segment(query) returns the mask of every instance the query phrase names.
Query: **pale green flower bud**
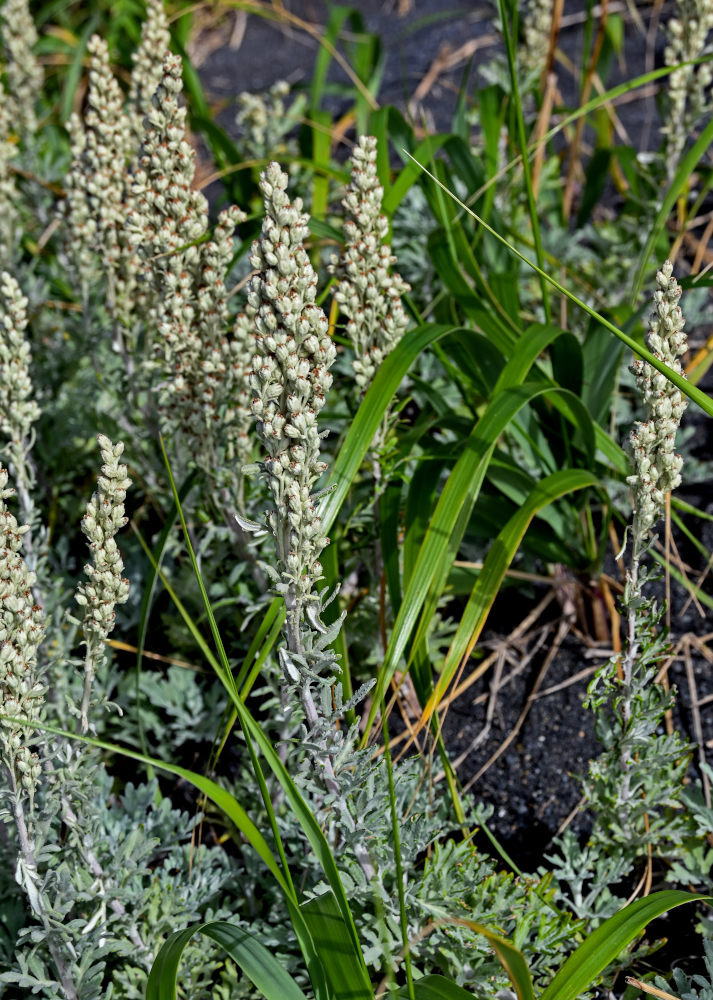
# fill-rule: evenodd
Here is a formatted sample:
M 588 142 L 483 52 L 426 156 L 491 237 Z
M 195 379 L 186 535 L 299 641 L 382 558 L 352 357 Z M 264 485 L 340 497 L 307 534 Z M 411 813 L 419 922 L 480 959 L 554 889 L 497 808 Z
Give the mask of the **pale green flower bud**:
M 697 120 L 709 106 L 710 98 L 707 92 L 713 78 L 713 71 L 708 63 L 697 65 L 681 66 L 669 75 L 669 104 L 666 122 L 662 130 L 666 138 L 665 157 L 669 178 L 674 174 L 688 138 Z M 708 0 L 676 0 L 677 16 L 667 23 L 668 44 L 664 51 L 664 63 L 669 66 L 696 59 L 705 52 L 709 31 L 713 30 L 713 4 Z
M 140 44 L 133 56 L 133 64 L 129 94 L 129 102 L 132 113 L 131 127 L 137 146 L 143 138 L 143 122 L 151 107 L 151 101 L 161 81 L 164 55 L 169 48 L 170 36 L 163 0 L 146 0 L 146 18 L 143 24 Z
M 122 577 L 123 561 L 113 536 L 127 523 L 123 503 L 131 483 L 125 465 L 118 461 L 125 447 L 119 441 L 115 446 L 105 435 L 98 435 L 98 441 L 104 462 L 98 481 L 98 491 L 92 496 L 82 523 L 82 530 L 87 538 L 93 561 L 84 567 L 88 582 L 79 584 L 75 597 L 78 604 L 84 608 L 83 628 L 86 653 L 84 666 L 85 678 L 81 715 L 83 732 L 87 732 L 89 700 L 93 677 L 104 660 L 104 644 L 115 623 L 115 606 L 126 602 L 129 595 L 129 581 Z
M 644 536 L 661 516 L 665 495 L 679 485 L 682 460 L 674 451 L 676 432 L 687 403 L 682 393 L 664 376 L 641 359 L 636 359 L 630 367 L 649 413 L 648 420 L 635 426 L 630 438 L 629 447 L 635 473 L 626 479 L 634 492 L 634 507 L 638 521 L 637 528 Z M 682 292 L 673 275 L 673 265 L 667 260 L 657 274 L 658 289 L 654 294 L 654 311 L 651 316 L 646 341 L 652 353 L 679 374 L 684 375 L 680 359 L 687 349 L 687 339 L 683 329 L 685 321 L 678 304 Z
M 35 765 L 36 759 L 29 749 L 32 722 L 39 719 L 45 690 L 37 678 L 36 655 L 44 635 L 45 628 L 43 610 L 32 602 L 32 587 L 35 581 L 34 574 L 29 571 L 20 553 L 23 533 L 5 502 L 15 491 L 7 488 L 8 472 L 0 466 L 0 584 L 3 594 L 0 609 L 0 714 L 26 720 L 30 729 L 5 721 L 0 732 L 0 755 L 13 787 L 22 786 L 31 804 L 39 773 Z
M 7 96 L 12 127 L 17 129 L 23 137 L 33 136 L 37 128 L 35 104 L 43 86 L 43 73 L 33 49 L 38 39 L 37 33 L 27 0 L 5 0 L 0 12 L 2 38 L 9 92 Z
M 23 295 L 16 280 L 4 271 L 0 276 L 0 431 L 17 445 L 26 444 L 31 435 L 32 426 L 41 413 L 33 397 L 33 387 L 29 368 L 31 359 L 30 348 L 25 336 L 27 327 L 27 300 Z
M 397 344 L 409 323 L 400 296 L 410 289 L 397 273 L 391 273 L 391 267 L 396 261 L 388 246 L 382 243 L 388 232 L 388 221 L 381 213 L 383 191 L 376 174 L 376 140 L 372 137 L 361 137 L 354 151 L 351 163 L 351 182 L 343 201 L 346 212 L 353 217 L 344 222 L 346 244 L 340 257 L 333 254 L 329 268 L 338 280 L 335 298 L 348 321 L 346 331 L 354 346 L 356 358 L 353 364 L 357 384 L 363 389 L 367 388 L 381 361 Z

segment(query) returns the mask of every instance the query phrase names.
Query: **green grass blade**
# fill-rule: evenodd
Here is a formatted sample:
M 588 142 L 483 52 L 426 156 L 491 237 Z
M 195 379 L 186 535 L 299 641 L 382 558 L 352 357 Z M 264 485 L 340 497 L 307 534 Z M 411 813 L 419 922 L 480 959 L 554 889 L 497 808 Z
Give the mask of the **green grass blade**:
M 245 702 L 268 656 L 273 649 L 280 635 L 285 619 L 284 604 L 270 624 L 270 628 L 258 653 L 255 658 L 245 679 L 240 688 L 240 698 Z
M 170 532 L 175 522 L 176 508 L 174 504 L 166 519 L 153 552 L 151 560 L 151 569 L 147 577 L 141 604 L 137 637 L 136 681 L 135 686 L 139 740 L 141 748 L 145 754 L 148 750 L 141 715 L 141 696 L 140 685 L 143 657 L 150 613 L 153 597 L 158 579 L 158 570 L 162 561 L 165 548 Z M 196 479 L 196 473 L 192 472 L 188 477 L 179 491 L 179 496 L 183 501 L 190 491 Z
M 329 113 L 320 109 L 313 109 L 311 116 L 313 124 L 312 131 L 312 157 L 315 167 L 312 184 L 312 202 L 311 215 L 313 219 L 324 220 L 327 214 L 329 195 L 329 176 L 324 168 L 329 166 L 332 121 Z
M 445 461 L 439 456 L 432 459 L 421 461 L 414 472 L 409 488 L 406 507 L 403 549 L 403 587 L 407 588 L 411 580 L 417 559 L 433 509 L 435 496 Z
M 626 334 L 603 316 L 541 269 L 499 234 L 426 169 L 422 168 L 426 174 L 448 193 L 451 198 L 467 212 L 493 236 L 534 271 L 542 276 L 559 292 L 589 315 L 595 319 L 640 357 L 662 374 L 684 394 L 707 414 L 713 417 L 713 399 L 693 385 Z
M 376 432 L 402 380 L 415 360 L 424 350 L 447 334 L 460 328 L 443 324 L 424 324 L 407 333 L 383 362 L 363 400 L 336 459 L 328 484 L 333 490 L 325 499 L 321 511 L 321 519 L 324 532 L 328 533 L 335 519 L 370 446 Z
M 304 993 L 266 947 L 255 937 L 244 930 L 225 921 L 213 921 L 175 932 L 170 936 L 162 946 L 151 968 L 146 989 L 146 1000 L 176 1000 L 176 988 L 179 967 L 184 948 L 196 934 L 203 934 L 218 943 L 251 981 L 261 995 L 268 1000 L 307 1000 Z
M 339 5 L 332 5 L 329 11 L 327 23 L 322 34 L 322 43 L 316 57 L 312 77 L 310 92 L 310 107 L 312 113 L 320 108 L 324 96 L 329 68 L 336 51 L 336 47 L 343 24 L 357 12 L 351 7 Z
M 401 605 L 373 694 L 373 701 L 363 740 L 367 741 L 378 707 L 421 614 L 421 624 L 413 646 L 418 646 L 441 594 L 469 521 L 495 446 L 500 436 L 524 405 L 543 394 L 565 393 L 564 391 L 529 384 L 510 386 L 501 390 L 493 399 L 463 445 L 460 456 L 445 485 L 427 530 L 412 576 Z
M 399 562 L 399 544 L 398 539 L 403 481 L 399 478 L 395 478 L 389 481 L 380 499 L 379 506 L 379 523 L 381 550 L 383 566 L 388 592 L 393 614 L 397 614 L 402 598 Z
M 542 995 L 540 1000 L 575 1000 L 586 990 L 593 986 L 597 978 L 611 962 L 615 960 L 627 946 L 639 937 L 649 922 L 668 910 L 687 902 L 712 898 L 697 894 L 676 890 L 665 890 L 654 893 L 627 906 L 602 924 L 585 940 L 567 960 Z
M 439 975 L 433 974 L 423 977 L 415 982 L 413 995 L 416 1000 L 473 1000 L 473 994 L 451 980 Z M 396 996 L 408 999 L 410 995 L 407 991 L 407 987 L 403 987 Z
M 275 596 L 272 600 L 245 657 L 236 679 L 236 687 L 241 687 L 252 666 L 264 647 L 265 640 L 273 628 L 274 623 L 278 620 L 284 621 L 284 603 L 281 597 Z
M 457 922 L 462 923 L 483 936 L 489 941 L 509 978 L 515 990 L 518 1000 L 535 1000 L 530 972 L 525 958 L 518 948 L 508 940 L 494 933 L 484 926 L 467 920 Z
M 513 42 L 505 0 L 499 0 L 499 10 L 510 76 L 511 94 L 523 167 L 524 180 L 528 203 L 528 208 L 537 260 L 541 270 L 544 266 L 544 257 L 535 197 L 532 181 L 529 159 L 527 155 L 527 143 L 515 58 Z M 542 300 L 546 321 L 550 320 L 549 290 L 546 281 L 540 276 Z M 512 8 L 516 17 L 517 7 Z
M 444 556 L 437 573 L 432 580 L 430 589 L 422 608 L 418 628 L 413 639 L 413 649 L 419 649 L 424 642 L 433 616 L 436 611 L 438 601 L 445 588 L 449 574 L 464 532 L 459 529 L 452 535 L 447 552 Z M 553 387 L 542 391 L 548 401 L 554 404 L 567 418 L 570 422 L 581 429 L 586 435 L 587 425 L 591 426 L 591 422 L 581 401 L 568 390 Z M 423 706 L 425 704 L 424 687 L 415 685 Z M 484 475 L 490 463 L 492 452 L 492 448 L 482 469 Z M 433 522 L 439 524 L 438 515 L 434 513 Z M 427 690 L 427 696 L 431 698 L 430 684 Z M 470 507 L 471 511 L 474 503 Z
M 323 964 L 333 1000 L 373 1000 L 373 991 L 368 980 L 364 981 L 360 962 L 357 958 L 349 930 L 333 893 L 328 892 L 304 902 L 300 908 L 315 945 L 316 950 Z
M 407 160 L 404 167 L 395 179 L 382 201 L 382 211 L 390 218 L 403 200 L 409 190 L 419 179 L 418 169 L 414 169 L 413 160 Z M 434 134 L 418 144 L 413 155 L 416 160 L 430 161 L 449 138 L 448 134 Z
M 574 425 L 579 427 L 586 438 L 592 434 L 591 421 L 581 401 L 570 392 L 546 384 L 519 386 L 539 355 L 562 331 L 552 326 L 534 324 L 522 335 L 520 346 L 500 373 L 493 398 L 463 446 L 460 457 L 447 481 L 430 522 L 398 613 L 377 683 L 364 737 L 366 741 L 382 698 L 420 617 L 418 630 L 413 640 L 413 649 L 420 649 L 469 521 L 497 440 L 522 407 L 544 392 Z M 423 704 L 431 692 L 423 686 L 419 693 Z
M 87 45 L 90 37 L 94 32 L 101 19 L 99 14 L 95 14 L 86 25 L 79 39 L 66 74 L 59 109 L 60 119 L 64 124 L 71 115 L 77 90 L 81 77 Z
M 424 721 L 428 719 L 443 697 L 460 663 L 470 655 L 484 625 L 493 602 L 498 593 L 504 577 L 518 549 L 533 517 L 545 507 L 560 497 L 574 491 L 600 485 L 596 477 L 587 471 L 578 469 L 559 470 L 538 483 L 500 532 L 491 545 L 448 652 L 438 681 L 430 700 L 423 713 Z
M 635 308 L 655 244 L 664 228 L 679 195 L 686 185 L 699 162 L 713 141 L 713 120 L 707 124 L 694 144 L 681 160 L 679 165 L 659 209 L 641 253 L 635 274 L 631 296 L 631 305 Z

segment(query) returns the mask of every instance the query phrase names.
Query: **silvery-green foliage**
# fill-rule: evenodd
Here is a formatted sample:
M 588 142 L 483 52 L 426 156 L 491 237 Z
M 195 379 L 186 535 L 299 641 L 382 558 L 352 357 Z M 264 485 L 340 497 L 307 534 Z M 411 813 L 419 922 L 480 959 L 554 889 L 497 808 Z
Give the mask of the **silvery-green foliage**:
M 697 121 L 709 108 L 710 95 L 709 90 L 713 75 L 710 63 L 704 62 L 697 65 L 681 66 L 670 73 L 668 95 L 669 99 L 666 120 L 662 130 L 665 136 L 665 157 L 669 179 L 673 176 L 688 139 Z M 669 66 L 695 59 L 704 54 L 709 33 L 713 28 L 713 8 L 708 0 L 676 0 L 676 16 L 670 19 L 665 27 L 668 40 L 664 53 L 664 62 Z
M 7 77 L 9 93 L 5 96 L 8 106 L 10 121 L 25 142 L 31 141 L 37 129 L 36 103 L 40 95 L 43 82 L 43 73 L 33 50 L 38 38 L 37 33 L 27 0 L 6 0 L 0 9 L 0 24 L 5 72 Z
M 168 798 L 160 797 L 155 781 L 140 786 L 126 785 L 119 796 L 111 795 L 112 780 L 92 750 L 80 757 L 68 747 L 56 748 L 56 765 L 44 793 L 38 842 L 44 892 L 51 917 L 71 958 L 70 969 L 81 1000 L 110 996 L 130 999 L 142 997 L 153 956 L 176 924 L 211 918 L 229 919 L 231 909 L 223 905 L 230 882 L 236 878 L 224 850 L 199 847 L 191 851 L 190 838 L 196 818 L 173 808 Z M 55 979 L 45 933 L 37 932 L 29 922 L 19 936 L 14 957 L 1 979 L 30 987 L 30 976 L 50 983 Z M 211 980 L 222 960 L 202 944 L 187 952 L 186 981 L 192 997 L 209 999 Z M 42 996 L 67 996 L 45 986 Z M 64 825 L 63 847 L 57 851 L 61 821 Z
M 670 883 L 690 885 L 698 891 L 710 893 L 713 888 L 713 848 L 710 841 L 713 836 L 713 808 L 707 805 L 701 782 L 689 782 L 681 792 L 681 802 L 685 809 L 688 825 L 685 838 L 682 838 L 676 856 L 671 859 L 667 879 Z M 704 761 L 699 764 L 702 776 L 708 783 L 709 789 L 713 776 L 713 769 Z
M 422 188 L 413 184 L 409 189 L 394 213 L 393 220 L 392 250 L 399 263 L 399 269 L 404 280 L 412 289 L 411 296 L 421 305 L 431 300 L 435 275 L 431 258 L 428 252 L 428 241 L 430 233 L 436 226 L 428 207 L 428 203 Z
M 142 728 L 152 755 L 161 759 L 169 759 L 176 749 L 188 742 L 202 743 L 207 747 L 215 737 L 216 720 L 220 718 L 225 704 L 224 693 L 209 678 L 201 677 L 187 667 L 171 665 L 158 671 L 145 661 L 139 680 L 139 702 L 137 706 L 136 678 L 133 673 L 120 673 L 118 688 L 112 699 L 125 711 L 119 724 L 122 742 L 137 747 L 141 745 L 138 730 L 137 719 L 140 712 Z
M 713 1000 L 713 939 L 704 939 L 703 944 L 706 975 L 695 974 L 689 977 L 679 965 L 673 969 L 671 984 L 661 977 L 656 977 L 653 981 L 654 985 L 668 993 L 673 989 L 679 1000 Z
M 565 903 L 577 917 L 587 921 L 587 927 L 595 927 L 620 909 L 626 900 L 612 892 L 611 887 L 624 880 L 633 869 L 633 860 L 622 853 L 611 855 L 603 852 L 599 846 L 591 843 L 582 846 L 571 830 L 566 830 L 562 836 L 554 841 L 560 853 L 546 856 L 546 860 L 551 863 L 551 871 L 560 888 L 560 900 Z
M 403 335 L 409 322 L 400 297 L 410 289 L 397 272 L 391 270 L 397 259 L 385 241 L 389 228 L 388 220 L 381 212 L 384 189 L 379 183 L 376 169 L 377 141 L 373 136 L 362 136 L 352 154 L 350 184 L 342 203 L 347 216 L 344 223 L 345 246 L 341 254 L 332 256 L 329 270 L 338 277 L 335 297 L 341 311 L 347 318 L 346 332 L 353 344 L 356 356 L 353 362 L 356 383 L 363 391 L 368 387 L 384 357 L 394 348 Z
M 667 651 L 666 634 L 661 622 L 662 612 L 653 601 L 640 597 L 636 610 L 637 658 L 628 683 L 619 679 L 614 661 L 599 670 L 590 686 L 586 705 L 596 712 L 595 730 L 605 752 L 591 763 L 583 786 L 589 807 L 598 817 L 593 838 L 602 850 L 614 849 L 633 859 L 644 856 L 648 845 L 667 856 L 685 831 L 686 817 L 677 809 L 691 748 L 675 733 L 670 736 L 659 732 L 663 717 L 672 702 L 672 695 L 655 683 L 656 671 Z

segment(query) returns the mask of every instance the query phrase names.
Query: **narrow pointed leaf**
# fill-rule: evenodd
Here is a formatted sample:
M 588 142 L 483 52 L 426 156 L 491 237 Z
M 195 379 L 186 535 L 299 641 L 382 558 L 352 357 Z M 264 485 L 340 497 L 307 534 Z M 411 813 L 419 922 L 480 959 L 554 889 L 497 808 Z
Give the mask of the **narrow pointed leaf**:
M 547 388 L 541 384 L 509 385 L 497 393 L 463 445 L 460 457 L 446 483 L 430 522 L 397 617 L 373 695 L 373 701 L 364 736 L 366 742 L 380 703 L 402 656 L 420 616 L 419 629 L 412 642 L 415 649 L 424 636 L 446 582 L 469 521 L 491 458 L 498 439 L 523 406 L 540 396 L 551 398 L 558 395 L 573 424 L 584 418 L 582 402 L 565 390 Z
M 426 723 L 443 697 L 460 663 L 472 652 L 507 571 L 535 514 L 558 498 L 570 492 L 599 485 L 597 478 L 586 470 L 560 470 L 538 483 L 500 532 L 491 545 L 448 652 L 436 687 L 424 710 L 421 722 Z
M 473 1000 L 473 994 L 451 980 L 439 975 L 432 974 L 415 981 L 413 985 L 413 994 L 416 1000 Z M 403 987 L 397 995 L 405 1000 L 409 997 L 408 987 Z
M 654 893 L 627 906 L 600 925 L 576 950 L 567 960 L 542 995 L 540 1000 L 574 1000 L 592 985 L 609 964 L 615 960 L 627 946 L 639 938 L 648 923 L 668 910 L 684 903 L 712 898 L 679 890 L 665 890 Z
M 361 971 L 361 963 L 355 953 L 352 939 L 335 897 L 331 891 L 302 903 L 300 908 L 311 934 L 317 952 L 321 960 L 334 1000 L 373 1000 L 373 991 L 368 980 L 364 980 Z
M 146 1000 L 175 1000 L 179 967 L 184 948 L 196 934 L 202 934 L 214 940 L 235 962 L 266 1000 L 307 1000 L 306 996 L 293 979 L 272 954 L 258 939 L 241 928 L 224 921 L 213 921 L 175 932 L 170 936 L 161 948 L 152 966 L 146 989 Z
M 521 260 L 536 273 L 547 280 L 549 284 L 612 333 L 641 358 L 662 374 L 686 396 L 707 414 L 713 417 L 713 399 L 692 384 L 623 331 L 555 279 L 522 253 L 471 209 L 426 168 L 422 167 L 425 173 L 437 184 L 459 205 L 513 254 Z M 707 128 L 713 126 L 712 121 Z
M 407 333 L 382 363 L 361 404 L 337 457 L 329 481 L 335 488 L 322 506 L 321 515 L 323 530 L 327 533 L 334 521 L 368 450 L 385 413 L 402 380 L 416 359 L 427 347 L 460 328 L 443 324 L 424 324 Z

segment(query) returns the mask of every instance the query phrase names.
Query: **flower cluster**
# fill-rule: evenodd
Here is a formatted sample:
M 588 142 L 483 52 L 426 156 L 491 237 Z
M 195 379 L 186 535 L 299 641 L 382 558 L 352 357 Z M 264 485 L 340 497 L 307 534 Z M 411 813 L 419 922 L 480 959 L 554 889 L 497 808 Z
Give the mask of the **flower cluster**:
M 230 423 L 233 448 L 232 457 L 236 464 L 243 465 L 249 463 L 252 452 L 250 432 L 253 423 L 252 408 L 253 391 L 251 387 L 252 361 L 255 350 L 255 322 L 256 310 L 246 303 L 244 309 L 236 316 L 229 347 L 231 356 L 232 380 L 233 389 L 226 418 Z
M 644 591 L 652 576 L 642 560 L 651 542 L 651 530 L 662 513 L 665 494 L 680 483 L 681 458 L 674 452 L 675 436 L 687 402 L 679 390 L 648 364 L 638 359 L 630 366 L 649 414 L 648 421 L 637 423 L 629 442 L 635 474 L 627 478 L 633 492 L 633 515 L 631 552 L 621 606 L 625 630 L 624 652 L 599 668 L 589 687 L 586 705 L 597 711 L 596 731 L 605 751 L 591 763 L 584 785 L 585 796 L 597 815 L 595 830 L 606 830 L 606 838 L 595 832 L 594 839 L 604 851 L 618 850 L 631 863 L 653 848 L 670 850 L 670 843 L 681 843 L 685 820 L 670 813 L 679 801 L 689 750 L 677 734 L 663 733 L 661 723 L 672 702 L 671 694 L 655 681 L 661 662 L 668 653 L 666 630 L 661 627 L 663 611 Z M 672 275 L 672 264 L 667 260 L 658 273 L 653 311 L 646 340 L 652 355 L 683 375 L 680 358 L 687 348 L 684 319 L 678 304 L 682 292 Z
M 278 588 L 286 595 L 288 611 L 298 623 L 303 604 L 310 599 L 314 583 L 322 576 L 319 555 L 326 544 L 312 488 L 327 466 L 320 459 L 320 433 L 316 422 L 333 379 L 329 370 L 335 359 L 335 348 L 328 334 L 328 321 L 323 311 L 316 304 L 317 277 L 302 243 L 308 234 L 308 219 L 298 198 L 291 204 L 286 193 L 287 175 L 273 162 L 260 177 L 266 212 L 260 239 L 253 244 L 250 262 L 258 273 L 252 280 L 247 300 L 255 315 L 255 353 L 251 383 L 253 391 L 252 410 L 267 456 L 262 464 L 276 508 L 267 515 L 267 523 L 276 541 L 280 582 Z
M 17 145 L 11 140 L 12 126 L 11 109 L 4 89 L 0 83 L 0 266 L 11 266 L 18 237 L 18 226 L 17 191 L 13 175 L 10 169 L 10 161 L 17 155 Z
M 363 688 L 347 706 L 342 705 L 337 661 L 330 645 L 341 625 L 341 618 L 328 629 L 320 620 L 325 596 L 314 591 L 322 572 L 319 555 L 328 542 L 323 533 L 313 486 L 327 468 L 320 458 L 321 434 L 316 423 L 332 381 L 330 370 L 336 355 L 324 312 L 315 304 L 317 278 L 303 244 L 308 232 L 308 219 L 298 198 L 291 204 L 286 191 L 288 177 L 274 161 L 261 176 L 260 184 L 266 210 L 260 239 L 253 244 L 250 261 L 258 273 L 251 282 L 243 328 L 252 320 L 255 328 L 253 368 L 250 380 L 253 391 L 252 410 L 266 455 L 259 467 L 269 483 L 275 507 L 266 514 L 266 523 L 275 540 L 278 567 L 266 567 L 284 598 L 286 647 L 278 651 L 286 682 L 282 697 L 288 719 L 297 703 L 292 698 L 298 694 L 306 728 L 304 736 L 310 773 L 327 793 L 329 807 L 344 833 L 368 881 L 374 872 L 347 790 L 349 778 L 339 770 L 349 758 L 356 736 L 356 726 L 342 734 L 337 722 L 345 708 L 364 697 Z
M 197 266 L 200 251 L 195 242 L 205 236 L 208 222 L 208 204 L 202 193 L 193 189 L 195 167 L 193 151 L 185 137 L 186 110 L 179 103 L 182 86 L 182 63 L 180 57 L 167 52 L 164 61 L 161 81 L 153 97 L 152 106 L 144 122 L 142 153 L 133 181 L 131 196 L 131 210 L 127 223 L 132 242 L 141 249 L 146 277 L 154 279 L 156 272 L 162 272 L 176 282 L 180 281 L 181 273 Z
M 23 138 L 34 136 L 37 126 L 35 104 L 43 84 L 43 72 L 32 49 L 39 38 L 26 0 L 5 0 L 0 13 L 2 20 L 2 38 L 9 93 L 6 98 L 9 104 L 10 120 Z
M 361 137 L 351 159 L 351 182 L 343 202 L 348 217 L 344 224 L 346 244 L 341 257 L 332 256 L 330 270 L 337 276 L 338 282 L 335 298 L 348 320 L 346 330 L 354 346 L 356 357 L 353 363 L 357 383 L 363 390 L 367 388 L 383 359 L 400 340 L 409 322 L 401 301 L 401 295 L 410 289 L 397 273 L 391 273 L 391 267 L 397 261 L 385 241 L 389 227 L 388 220 L 380 213 L 384 190 L 379 183 L 376 170 L 376 138 Z
M 33 425 L 40 415 L 40 409 L 33 397 L 33 388 L 29 370 L 31 358 L 29 345 L 25 336 L 27 325 L 27 300 L 23 295 L 16 280 L 5 271 L 0 276 L 0 432 L 8 437 L 11 443 L 11 452 L 13 463 L 27 449 Z
M 661 515 L 665 494 L 680 484 L 681 457 L 675 453 L 675 436 L 687 402 L 681 392 L 664 376 L 640 359 L 636 359 L 630 367 L 650 416 L 644 423 L 638 422 L 631 434 L 630 447 L 635 473 L 627 479 L 634 493 L 634 508 L 637 520 L 635 533 L 647 534 Z M 678 303 L 682 292 L 673 275 L 673 265 L 667 260 L 657 274 L 657 290 L 654 295 L 655 309 L 651 317 L 646 342 L 653 355 L 683 376 L 683 370 L 679 359 L 687 350 L 687 339 L 683 329 L 685 321 Z
M 666 136 L 667 153 L 666 158 L 669 176 L 673 175 L 690 133 L 695 122 L 705 110 L 707 101 L 706 92 L 713 80 L 713 69 L 710 63 L 705 62 L 696 66 L 688 65 L 674 69 L 669 78 L 669 106 L 666 124 L 662 130 Z M 667 23 L 668 43 L 664 52 L 665 65 L 671 66 L 697 58 L 704 53 L 708 34 L 713 28 L 713 6 L 709 0 L 677 0 L 677 16 Z
M 34 583 L 34 574 L 28 570 L 21 553 L 26 526 L 19 526 L 5 502 L 15 491 L 8 488 L 8 472 L 0 466 L 0 585 L 3 591 L 0 606 L 0 714 L 32 722 L 39 719 L 44 699 L 44 689 L 37 677 L 36 663 L 37 651 L 43 639 L 45 627 L 42 609 L 33 603 L 31 590 Z M 38 756 L 31 748 L 26 728 L 16 722 L 4 721 L 0 724 L 0 745 L 2 749 L 2 759 L 16 804 L 25 796 L 31 809 L 35 789 L 40 777 L 41 768 Z
M 145 278 L 158 296 L 153 318 L 158 337 L 153 346 L 154 360 L 163 375 L 159 396 L 159 411 L 165 432 L 180 432 L 189 438 L 197 461 L 213 473 L 219 464 L 213 440 L 219 432 L 230 439 L 233 425 L 220 426 L 231 395 L 235 359 L 225 333 L 228 318 L 226 280 L 233 254 L 233 237 L 236 228 L 247 216 L 235 206 L 222 211 L 212 237 L 208 242 L 208 209 L 205 197 L 193 188 L 196 156 L 185 138 L 185 110 L 179 103 L 182 70 L 180 58 L 168 54 L 164 66 L 164 74 L 155 95 L 151 113 L 146 117 L 142 159 L 134 180 L 129 225 L 133 242 L 145 262 Z
M 67 191 L 64 209 L 69 228 L 69 251 L 84 282 L 83 294 L 86 299 L 90 261 L 98 261 L 105 279 L 107 302 L 111 315 L 125 326 L 129 324 L 138 264 L 125 233 L 127 182 L 127 163 L 132 151 L 132 137 L 129 120 L 124 112 L 122 92 L 111 70 L 107 43 L 97 35 L 89 39 L 90 74 L 84 125 L 74 113 L 68 123 L 72 152 L 72 162 L 66 183 Z
M 530 0 L 526 8 L 523 19 L 523 27 L 524 43 L 520 50 L 525 65 L 528 70 L 541 72 L 547 58 L 552 25 L 553 5 L 552 0 Z
M 132 113 L 131 129 L 137 146 L 141 143 L 143 136 L 143 120 L 150 111 L 152 98 L 160 83 L 163 70 L 163 55 L 169 50 L 170 36 L 167 20 L 162 0 L 146 0 L 146 18 L 143 25 L 140 44 L 133 56 L 133 65 L 129 90 L 129 103 Z
M 104 643 L 115 624 L 115 606 L 126 602 L 129 594 L 129 581 L 122 577 L 123 561 L 114 536 L 127 522 L 124 511 L 124 501 L 131 482 L 127 475 L 127 467 L 118 461 L 125 446 L 120 442 L 115 445 L 104 435 L 99 435 L 98 440 L 104 463 L 98 481 L 98 491 L 92 496 L 83 519 L 82 527 L 92 553 L 92 563 L 84 566 L 88 582 L 80 584 L 75 596 L 78 604 L 84 608 L 83 629 L 86 648 L 84 690 L 81 712 L 82 730 L 87 732 L 89 702 L 93 678 L 104 658 Z
M 306 102 L 303 98 L 297 98 L 288 109 L 284 101 L 290 93 L 290 86 L 286 81 L 281 80 L 275 82 L 264 95 L 247 92 L 240 93 L 237 100 L 238 108 L 236 123 L 242 134 L 238 144 L 245 159 L 263 159 L 280 151 L 285 135 L 297 124 Z M 289 151 L 289 143 L 283 149 Z

